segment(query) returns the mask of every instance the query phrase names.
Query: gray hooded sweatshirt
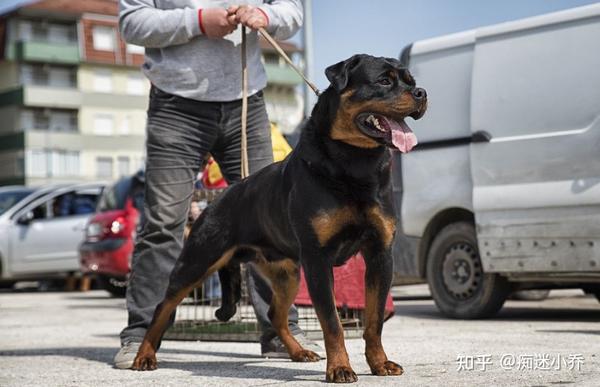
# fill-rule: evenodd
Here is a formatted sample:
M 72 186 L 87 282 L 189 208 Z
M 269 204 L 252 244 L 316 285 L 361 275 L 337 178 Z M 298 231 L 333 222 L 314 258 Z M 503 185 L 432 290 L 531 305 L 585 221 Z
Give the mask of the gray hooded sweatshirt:
M 199 23 L 198 10 L 219 7 L 226 9 L 231 5 L 247 4 L 259 7 L 268 17 L 269 23 L 266 29 L 276 39 L 283 40 L 291 37 L 302 25 L 303 16 L 301 0 L 249 0 L 245 1 L 211 0 L 120 0 L 120 11 L 119 18 L 121 34 L 128 43 L 145 47 L 145 60 L 143 71 L 152 84 L 166 92 L 183 97 L 203 101 L 233 101 L 241 98 L 241 27 L 232 33 L 220 39 L 209 38 L 203 35 Z M 247 28 L 248 91 L 251 96 L 265 87 L 267 80 L 261 58 L 257 32 Z

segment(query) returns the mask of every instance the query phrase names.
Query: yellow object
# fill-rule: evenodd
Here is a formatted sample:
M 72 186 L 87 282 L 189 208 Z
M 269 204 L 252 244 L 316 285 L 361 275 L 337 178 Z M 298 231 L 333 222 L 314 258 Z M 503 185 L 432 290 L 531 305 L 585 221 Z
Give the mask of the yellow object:
M 271 122 L 271 134 L 273 153 L 274 160 L 275 162 L 283 160 L 292 150 L 291 146 L 288 143 L 280 132 L 275 124 Z
M 276 124 L 271 123 L 271 133 L 273 156 L 275 162 L 283 160 L 292 151 L 291 147 L 278 129 Z M 217 184 L 223 177 L 220 169 L 217 163 L 211 158 L 206 168 L 206 173 L 208 173 L 208 177 L 207 179 L 209 184 Z
M 211 184 L 215 184 L 220 181 L 223 177 L 219 166 L 213 159 L 213 162 L 209 162 L 207 168 L 206 168 L 208 175 L 208 182 Z

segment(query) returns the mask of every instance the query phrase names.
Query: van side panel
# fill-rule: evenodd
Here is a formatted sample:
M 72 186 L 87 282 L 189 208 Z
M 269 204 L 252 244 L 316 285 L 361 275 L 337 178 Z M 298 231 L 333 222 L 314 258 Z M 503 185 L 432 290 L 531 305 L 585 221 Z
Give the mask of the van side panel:
M 410 236 L 422 237 L 430 221 L 439 213 L 447 209 L 454 208 L 472 209 L 472 190 L 470 170 L 469 145 L 464 145 L 417 152 L 402 157 L 402 165 L 403 181 L 411 181 L 405 185 L 401 215 L 403 232 Z
M 473 197 L 482 263 L 486 272 L 553 272 L 600 271 L 600 42 L 600 18 L 596 16 L 516 31 L 509 31 L 477 37 L 474 60 L 471 126 L 472 131 L 488 131 L 492 137 L 491 142 L 471 144 L 472 175 L 474 186 Z

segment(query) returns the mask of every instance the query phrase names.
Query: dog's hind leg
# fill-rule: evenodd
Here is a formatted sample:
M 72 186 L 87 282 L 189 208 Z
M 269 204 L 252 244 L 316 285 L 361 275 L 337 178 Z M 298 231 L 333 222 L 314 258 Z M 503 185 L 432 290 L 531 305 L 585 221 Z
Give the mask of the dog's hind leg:
M 131 369 L 138 370 L 153 370 L 157 368 L 156 351 L 164 333 L 169 324 L 170 316 L 174 313 L 176 308 L 186 295 L 203 282 L 205 278 L 229 263 L 236 249 L 231 248 L 219 253 L 215 253 L 218 249 L 208 243 L 200 244 L 192 242 L 186 244 L 171 274 L 165 298 L 156 308 L 152 321 L 145 335 Z M 208 254 L 198 259 L 197 254 Z
M 299 269 L 297 263 L 288 258 L 272 262 L 268 262 L 261 258 L 256 265 L 262 274 L 269 279 L 272 290 L 272 297 L 268 314 L 274 329 L 287 350 L 291 360 L 297 362 L 315 362 L 321 359 L 319 355 L 312 351 L 304 349 L 293 336 L 289 328 L 288 319 L 289 310 L 297 294 L 299 286 Z
M 215 315 L 219 320 L 224 322 L 229 320 L 236 312 L 237 309 L 236 304 L 241 300 L 241 271 L 239 262 L 233 262 L 218 271 L 221 286 L 222 304 L 220 308 L 216 310 Z

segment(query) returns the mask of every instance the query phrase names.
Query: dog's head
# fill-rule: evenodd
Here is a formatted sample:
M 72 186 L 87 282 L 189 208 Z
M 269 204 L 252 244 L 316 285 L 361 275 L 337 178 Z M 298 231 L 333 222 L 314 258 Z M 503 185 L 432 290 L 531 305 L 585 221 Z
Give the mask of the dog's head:
M 325 72 L 331 85 L 328 91 L 336 93 L 339 97 L 339 105 L 331 126 L 330 137 L 361 148 L 374 148 L 383 145 L 396 148 L 402 152 L 409 152 L 417 143 L 416 137 L 405 121 L 405 117 L 421 118 L 427 109 L 427 95 L 424 89 L 416 87 L 415 81 L 409 72 L 398 60 L 390 58 L 378 58 L 367 55 L 356 55 L 346 60 L 328 67 Z

